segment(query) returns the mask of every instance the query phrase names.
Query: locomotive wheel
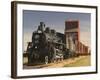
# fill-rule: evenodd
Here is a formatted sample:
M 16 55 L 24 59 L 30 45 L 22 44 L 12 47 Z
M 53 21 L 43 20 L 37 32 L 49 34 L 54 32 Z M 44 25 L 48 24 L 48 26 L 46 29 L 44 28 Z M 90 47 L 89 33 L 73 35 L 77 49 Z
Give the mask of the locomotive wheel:
M 45 64 L 48 64 L 48 60 L 49 60 L 47 55 L 46 57 L 45 55 Z

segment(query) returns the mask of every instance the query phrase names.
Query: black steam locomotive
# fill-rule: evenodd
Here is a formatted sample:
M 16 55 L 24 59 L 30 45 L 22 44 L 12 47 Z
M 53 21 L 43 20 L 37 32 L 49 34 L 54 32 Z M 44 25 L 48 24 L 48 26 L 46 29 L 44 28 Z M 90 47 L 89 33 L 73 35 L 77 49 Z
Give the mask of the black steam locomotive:
M 65 35 L 61 33 L 57 32 L 53 29 L 48 28 L 50 27 L 45 27 L 45 24 L 42 22 L 40 22 L 40 25 L 39 25 L 37 30 L 33 32 L 32 37 L 32 42 L 28 42 L 27 50 L 28 56 L 28 64 L 31 64 L 37 62 L 42 62 L 48 64 L 46 63 L 53 62 L 58 59 L 62 60 L 68 57 L 70 53 L 70 52 L 67 48 L 66 50 L 65 41 Z

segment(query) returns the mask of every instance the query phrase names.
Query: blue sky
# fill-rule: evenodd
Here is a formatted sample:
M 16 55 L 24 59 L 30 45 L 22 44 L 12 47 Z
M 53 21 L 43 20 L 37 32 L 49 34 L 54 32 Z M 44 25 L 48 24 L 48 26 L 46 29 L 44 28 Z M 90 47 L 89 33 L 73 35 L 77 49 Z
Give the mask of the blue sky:
M 34 31 L 38 28 L 37 27 L 41 21 L 45 23 L 47 27 L 49 27 L 56 30 L 58 32 L 64 33 L 65 25 L 65 21 L 70 20 L 79 20 L 80 32 L 80 38 L 81 42 L 90 47 L 91 41 L 91 33 L 90 29 L 91 31 L 90 25 L 91 27 L 90 23 L 91 25 L 91 14 L 89 13 L 81 13 L 65 12 L 59 12 L 43 11 L 38 11 L 28 10 L 24 10 L 23 13 L 23 30 L 24 40 L 23 38 L 24 42 L 24 50 L 26 49 L 27 43 L 27 42 L 31 41 L 32 33 Z

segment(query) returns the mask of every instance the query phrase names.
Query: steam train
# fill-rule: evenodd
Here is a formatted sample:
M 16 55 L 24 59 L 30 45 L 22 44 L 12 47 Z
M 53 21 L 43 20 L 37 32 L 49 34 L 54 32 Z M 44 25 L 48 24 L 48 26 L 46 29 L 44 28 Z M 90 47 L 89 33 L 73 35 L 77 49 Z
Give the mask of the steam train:
M 32 33 L 32 41 L 30 42 L 28 42 L 27 50 L 28 56 L 28 64 L 31 64 L 37 62 L 42 62 L 47 64 L 48 63 L 53 62 L 57 59 L 59 58 L 61 60 L 65 59 L 73 55 L 74 53 L 75 55 L 75 53 L 68 49 L 66 47 L 65 35 L 61 33 L 57 32 L 53 29 L 48 28 L 50 27 L 45 27 L 45 26 L 44 22 L 40 22 L 40 25 L 39 25 L 37 30 Z

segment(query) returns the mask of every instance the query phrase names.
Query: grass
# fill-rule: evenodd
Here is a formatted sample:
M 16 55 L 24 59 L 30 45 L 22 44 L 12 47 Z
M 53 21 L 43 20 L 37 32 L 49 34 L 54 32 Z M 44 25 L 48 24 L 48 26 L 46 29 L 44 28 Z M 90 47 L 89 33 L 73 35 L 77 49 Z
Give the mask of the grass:
M 63 67 L 71 67 L 84 66 L 90 66 L 91 65 L 90 56 L 86 56 L 86 57 L 80 59 L 73 63 L 63 65 L 65 66 Z

